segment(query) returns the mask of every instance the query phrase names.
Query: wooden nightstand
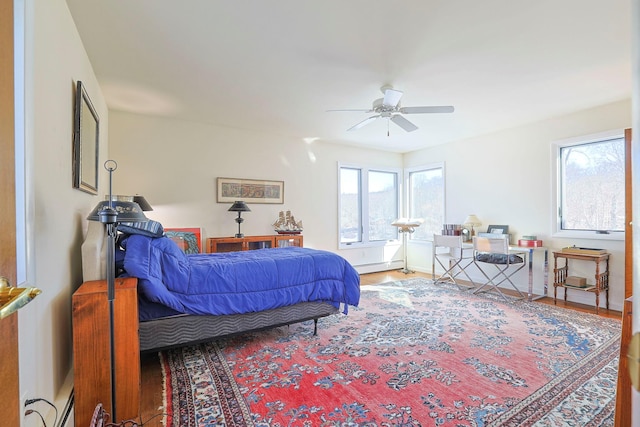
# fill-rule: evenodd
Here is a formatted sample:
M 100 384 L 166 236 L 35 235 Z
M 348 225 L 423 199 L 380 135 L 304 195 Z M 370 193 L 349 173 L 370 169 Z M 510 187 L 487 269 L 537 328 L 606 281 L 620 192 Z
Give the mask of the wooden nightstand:
M 101 402 L 107 412 L 111 414 L 111 398 L 109 314 L 106 280 L 84 282 L 72 296 L 73 345 L 74 361 L 75 426 L 88 426 L 97 404 Z M 140 405 L 140 360 L 138 330 L 137 280 L 134 278 L 116 279 L 114 307 L 116 374 L 116 400 L 118 421 L 138 418 Z

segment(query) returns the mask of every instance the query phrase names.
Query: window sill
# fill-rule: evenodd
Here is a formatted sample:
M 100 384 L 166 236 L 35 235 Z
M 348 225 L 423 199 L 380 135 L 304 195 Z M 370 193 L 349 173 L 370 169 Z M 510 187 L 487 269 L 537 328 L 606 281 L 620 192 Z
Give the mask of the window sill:
M 399 240 L 390 240 L 386 241 L 365 242 L 367 243 L 359 242 L 355 242 L 347 244 L 348 243 L 339 243 L 339 249 L 355 249 L 377 247 L 381 247 L 389 245 L 401 245 L 403 241 Z
M 553 233 L 551 237 L 556 238 L 584 239 L 593 240 L 621 241 L 625 240 L 625 232 L 620 232 L 598 233 L 594 231 L 570 231 L 566 230 Z

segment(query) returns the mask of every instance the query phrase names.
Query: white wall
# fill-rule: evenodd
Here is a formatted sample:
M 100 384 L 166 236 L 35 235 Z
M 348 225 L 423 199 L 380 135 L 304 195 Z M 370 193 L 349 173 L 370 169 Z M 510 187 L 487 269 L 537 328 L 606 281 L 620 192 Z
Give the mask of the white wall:
M 624 242 L 607 240 L 572 240 L 551 238 L 552 215 L 551 194 L 551 141 L 616 129 L 623 129 L 631 126 L 631 103 L 629 99 L 595 108 L 492 134 L 426 149 L 406 154 L 404 158 L 405 168 L 436 162 L 445 162 L 446 208 L 446 223 L 462 223 L 468 214 L 475 213 L 484 224 L 479 228 L 484 232 L 489 224 L 509 224 L 513 244 L 523 235 L 537 235 L 549 249 L 549 279 L 551 295 L 553 294 L 553 257 L 550 251 L 573 245 L 606 249 L 611 253 L 610 266 L 610 308 L 621 310 L 624 292 Z M 431 272 L 431 245 L 418 243 L 410 245 L 410 264 L 416 269 Z M 593 263 L 571 263 L 572 274 L 590 277 L 594 274 Z M 568 300 L 594 305 L 594 295 L 571 290 L 568 294 Z M 540 270 L 536 275 L 537 290 L 542 291 L 542 274 Z M 542 266 L 542 258 L 539 254 L 536 259 L 537 265 Z
M 251 211 L 243 214 L 242 232 L 246 235 L 273 234 L 272 223 L 277 219 L 279 210 L 291 210 L 295 217 L 304 223 L 304 246 L 338 252 L 338 198 L 337 191 L 338 161 L 388 167 L 402 167 L 402 155 L 374 150 L 316 142 L 310 142 L 286 136 L 113 111 L 110 114 L 110 137 L 109 156 L 118 162 L 118 169 L 114 176 L 114 192 L 121 194 L 143 194 L 155 210 L 147 213 L 149 217 L 160 222 L 166 227 L 202 227 L 204 237 L 233 236 L 237 231 L 236 214 L 227 211 L 231 203 L 216 203 L 216 178 L 221 177 L 284 181 L 284 204 L 250 204 Z M 380 248 L 339 251 L 343 256 L 356 265 L 383 263 L 390 257 Z
M 42 294 L 19 313 L 20 390 L 23 398 L 44 398 L 55 403 L 61 413 L 71 390 L 72 352 L 71 295 L 82 282 L 80 248 L 87 222 L 84 218 L 98 201 L 97 197 L 72 188 L 72 140 L 75 82 L 82 80 L 101 120 L 101 158 L 105 158 L 108 148 L 108 111 L 90 63 L 64 0 L 26 0 L 26 71 L 25 93 L 26 111 L 26 155 L 27 277 L 28 284 L 42 289 Z M 24 419 L 25 426 L 38 426 L 42 423 L 36 414 Z M 37 408 L 45 414 L 49 413 L 48 425 L 52 425 L 53 411 L 45 405 Z M 105 188 L 106 177 L 101 173 L 99 187 Z

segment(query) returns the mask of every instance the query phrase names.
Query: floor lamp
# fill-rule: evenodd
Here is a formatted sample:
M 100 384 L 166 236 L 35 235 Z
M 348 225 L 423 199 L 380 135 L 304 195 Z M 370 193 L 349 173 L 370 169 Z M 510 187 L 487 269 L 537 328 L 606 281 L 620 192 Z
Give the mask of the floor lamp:
M 112 193 L 112 176 L 117 167 L 117 162 L 108 159 L 104 164 L 104 168 L 109 172 L 109 194 L 108 199 L 99 203 L 87 217 L 88 221 L 98 221 L 105 225 L 107 237 L 107 260 L 106 267 L 107 295 L 109 307 L 110 366 L 111 390 L 111 422 L 117 422 L 116 401 L 116 375 L 115 352 L 114 315 L 115 285 L 115 245 L 118 222 L 144 222 L 148 221 L 141 208 L 138 204 L 132 201 L 126 201 L 115 198 Z
M 391 223 L 392 226 L 398 227 L 398 232 L 403 235 L 404 261 L 404 268 L 400 270 L 402 273 L 407 274 L 413 273 L 414 271 L 408 269 L 408 253 L 407 249 L 408 235 L 414 232 L 416 228 L 420 226 L 423 222 L 423 219 L 405 218 L 398 218 Z

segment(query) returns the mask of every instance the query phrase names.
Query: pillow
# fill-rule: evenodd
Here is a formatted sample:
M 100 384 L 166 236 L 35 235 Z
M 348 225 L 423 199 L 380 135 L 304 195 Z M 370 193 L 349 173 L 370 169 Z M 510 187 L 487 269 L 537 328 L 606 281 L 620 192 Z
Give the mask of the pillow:
M 496 264 L 515 264 L 524 262 L 523 258 L 519 256 L 514 254 L 510 254 L 486 253 L 481 253 L 476 256 L 476 261 L 481 262 Z
M 124 222 L 119 224 L 117 229 L 121 232 L 127 234 L 136 234 L 154 238 L 157 237 L 161 237 L 164 235 L 164 231 L 163 226 L 158 222 L 153 220 L 149 220 L 146 222 Z

